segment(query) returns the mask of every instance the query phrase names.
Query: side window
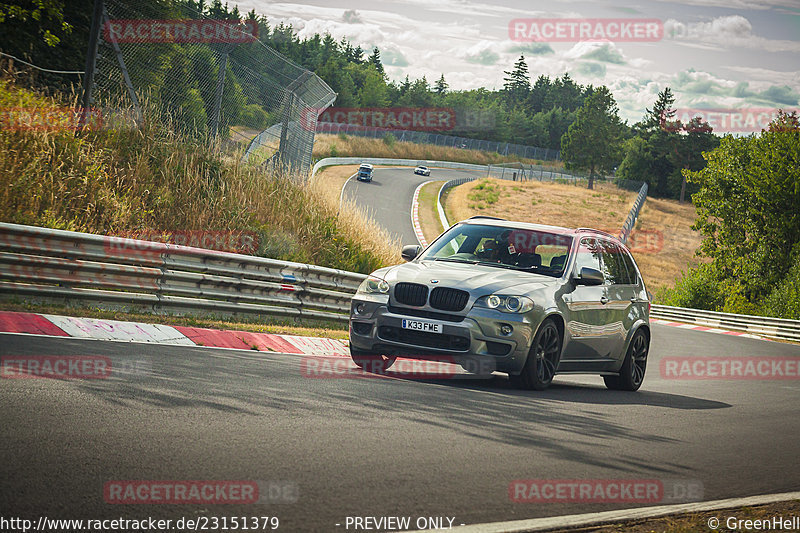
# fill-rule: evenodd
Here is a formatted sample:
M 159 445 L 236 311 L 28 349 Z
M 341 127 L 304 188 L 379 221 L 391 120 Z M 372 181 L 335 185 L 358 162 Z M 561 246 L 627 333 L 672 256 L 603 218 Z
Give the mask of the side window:
M 623 250 L 622 257 L 627 269 L 629 279 L 628 283 L 633 284 L 638 284 L 639 280 L 636 267 L 630 255 L 627 251 Z
M 575 275 L 579 275 L 583 267 L 587 267 L 602 271 L 600 259 L 602 251 L 597 240 L 593 238 L 583 238 L 580 242 L 576 259 L 574 270 Z
M 602 246 L 603 272 L 605 277 L 606 283 L 613 284 L 626 284 L 630 283 L 628 277 L 628 272 L 622 256 L 622 250 L 615 244 L 607 241 L 603 241 Z

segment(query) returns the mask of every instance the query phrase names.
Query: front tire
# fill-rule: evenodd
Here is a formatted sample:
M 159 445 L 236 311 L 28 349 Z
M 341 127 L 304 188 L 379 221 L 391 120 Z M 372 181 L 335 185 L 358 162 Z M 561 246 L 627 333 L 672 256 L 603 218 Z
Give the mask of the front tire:
M 358 367 L 368 372 L 380 374 L 385 373 L 394 363 L 397 358 L 358 350 L 350 347 L 351 358 Z
M 536 334 L 523 369 L 518 376 L 511 375 L 510 379 L 516 387 L 530 390 L 546 390 L 552 382 L 560 360 L 562 341 L 557 326 L 553 320 L 549 319 L 543 322 Z
M 648 337 L 642 329 L 636 331 L 631 341 L 627 351 L 626 356 L 618 376 L 603 376 L 605 384 L 607 388 L 613 390 L 636 391 L 641 387 L 645 374 L 649 349 L 649 341 Z

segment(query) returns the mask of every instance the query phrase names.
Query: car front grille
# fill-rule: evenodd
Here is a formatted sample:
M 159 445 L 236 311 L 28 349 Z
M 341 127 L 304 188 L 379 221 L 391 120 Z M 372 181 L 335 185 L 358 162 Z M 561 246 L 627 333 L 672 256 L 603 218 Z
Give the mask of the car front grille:
M 470 345 L 470 338 L 468 337 L 445 334 L 441 334 L 411 330 L 388 326 L 381 326 L 378 331 L 379 338 L 389 341 L 399 342 L 435 349 L 441 349 L 457 351 L 465 351 L 469 349 Z
M 424 310 L 405 308 L 400 308 L 390 305 L 388 309 L 390 313 L 415 317 L 453 322 L 462 322 L 465 317 L 461 315 L 450 314 Z
M 469 299 L 469 293 L 461 290 L 443 287 L 437 287 L 431 292 L 430 299 L 430 306 L 445 311 L 457 312 L 463 310 Z
M 428 288 L 424 285 L 413 283 L 400 282 L 395 285 L 394 294 L 395 300 L 400 304 L 419 307 L 425 305 L 428 295 Z

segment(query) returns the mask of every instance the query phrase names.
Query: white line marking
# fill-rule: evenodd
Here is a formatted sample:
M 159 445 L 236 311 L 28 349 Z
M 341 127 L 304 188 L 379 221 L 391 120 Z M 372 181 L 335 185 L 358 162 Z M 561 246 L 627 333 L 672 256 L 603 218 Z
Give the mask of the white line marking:
M 429 180 L 419 185 L 414 192 L 412 200 L 411 215 L 411 222 L 418 240 L 423 247 L 427 247 L 428 244 L 422 231 L 419 219 L 419 204 L 418 197 L 423 186 L 438 180 Z
M 359 173 L 357 172 L 356 172 L 347 179 L 343 185 L 340 194 L 339 211 L 341 211 L 341 208 L 346 187 L 349 181 Z

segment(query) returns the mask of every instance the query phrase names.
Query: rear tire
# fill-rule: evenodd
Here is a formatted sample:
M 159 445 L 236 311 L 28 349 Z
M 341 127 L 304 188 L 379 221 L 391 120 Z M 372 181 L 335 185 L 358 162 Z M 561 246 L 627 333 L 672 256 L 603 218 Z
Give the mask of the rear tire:
M 618 376 L 603 376 L 604 381 L 607 388 L 613 390 L 636 391 L 641 387 L 645 374 L 649 349 L 649 340 L 645 332 L 641 329 L 636 331 L 631 341 L 627 351 L 626 356 Z
M 394 364 L 396 357 L 386 356 L 358 350 L 350 347 L 351 358 L 356 365 L 367 372 L 382 374 Z
M 534 339 L 522 372 L 517 376 L 511 374 L 510 379 L 513 385 L 519 388 L 539 391 L 547 389 L 551 384 L 560 360 L 562 341 L 557 326 L 553 320 L 547 319 L 541 325 Z

